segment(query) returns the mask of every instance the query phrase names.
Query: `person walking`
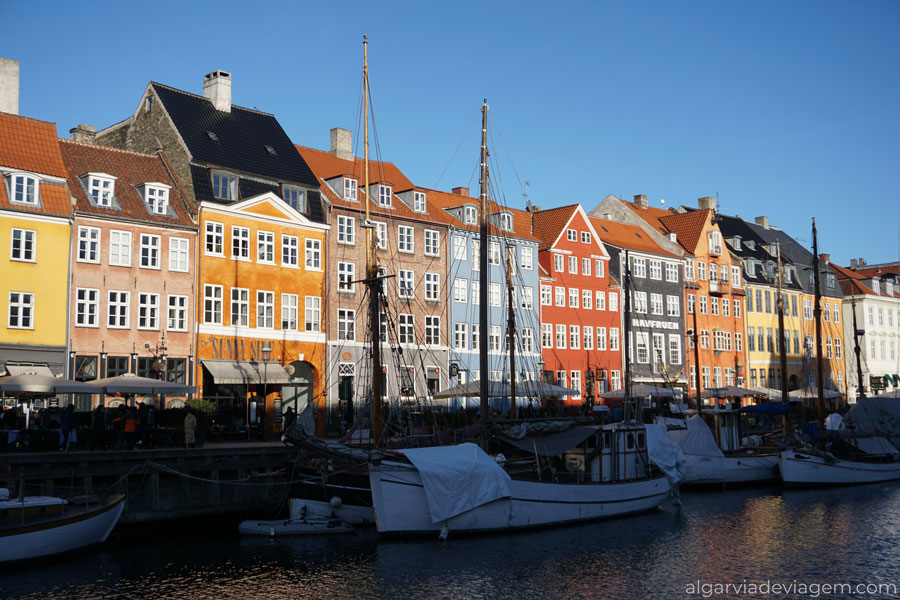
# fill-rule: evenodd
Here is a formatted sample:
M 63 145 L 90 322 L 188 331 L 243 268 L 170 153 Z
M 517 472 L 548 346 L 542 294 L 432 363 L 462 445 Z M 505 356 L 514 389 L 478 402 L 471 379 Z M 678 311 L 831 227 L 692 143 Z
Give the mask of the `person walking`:
M 61 448 L 65 452 L 67 452 L 69 448 L 70 437 L 73 426 L 73 415 L 75 407 L 74 404 L 70 404 L 64 408 L 60 416 L 61 438 Z
M 99 403 L 92 414 L 92 433 L 93 431 L 91 446 L 90 450 L 93 452 L 98 443 L 101 447 L 101 450 L 106 451 L 107 447 L 106 442 L 107 431 L 106 430 L 106 416 L 104 406 Z
M 195 437 L 197 425 L 197 419 L 192 409 L 188 408 L 184 421 L 185 448 L 194 448 L 196 443 L 196 439 Z
M 138 433 L 139 419 L 137 409 L 132 406 L 127 409 L 124 426 L 124 431 L 127 450 L 135 450 Z

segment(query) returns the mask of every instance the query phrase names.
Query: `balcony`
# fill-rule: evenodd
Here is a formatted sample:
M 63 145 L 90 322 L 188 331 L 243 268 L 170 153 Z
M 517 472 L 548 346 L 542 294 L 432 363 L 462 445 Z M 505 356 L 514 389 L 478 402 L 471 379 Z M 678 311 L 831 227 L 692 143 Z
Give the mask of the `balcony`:
M 709 291 L 711 295 L 722 296 L 730 293 L 730 285 L 728 281 L 710 280 L 709 283 Z

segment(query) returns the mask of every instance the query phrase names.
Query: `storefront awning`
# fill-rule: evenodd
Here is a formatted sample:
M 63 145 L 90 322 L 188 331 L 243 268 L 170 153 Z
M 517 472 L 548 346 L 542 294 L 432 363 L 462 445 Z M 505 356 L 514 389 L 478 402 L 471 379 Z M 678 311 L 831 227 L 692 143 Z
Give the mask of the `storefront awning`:
M 7 374 L 11 376 L 24 374 L 27 373 L 31 373 L 48 376 L 55 376 L 47 365 L 21 365 L 7 364 L 5 367 Z
M 900 386 L 900 375 L 896 374 L 894 374 L 891 376 L 894 382 L 894 385 Z
M 290 377 L 280 363 L 276 362 L 212 360 L 201 360 L 202 365 L 208 370 L 216 384 L 244 385 L 265 384 L 269 385 L 290 383 Z

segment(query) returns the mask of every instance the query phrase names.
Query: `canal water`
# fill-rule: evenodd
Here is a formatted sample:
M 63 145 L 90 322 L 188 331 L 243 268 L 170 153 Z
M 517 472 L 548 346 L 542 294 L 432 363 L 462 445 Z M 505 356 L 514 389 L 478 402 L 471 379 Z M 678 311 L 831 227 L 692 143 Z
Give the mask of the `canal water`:
M 885 585 L 900 585 L 900 483 L 825 490 L 783 490 L 775 487 L 683 493 L 681 505 L 668 504 L 653 513 L 585 525 L 490 537 L 453 537 L 444 542 L 433 539 L 382 540 L 373 531 L 321 538 L 267 539 L 240 537 L 235 530 L 209 530 L 187 524 L 182 529 L 160 535 L 147 532 L 120 536 L 101 548 L 75 556 L 0 572 L 0 598 L 248 599 L 469 598 L 529 599 L 600 598 L 633 599 L 660 598 L 879 598 L 900 597 Z M 831 584 L 855 586 L 832 593 L 822 592 Z M 724 583 L 746 587 L 724 589 Z

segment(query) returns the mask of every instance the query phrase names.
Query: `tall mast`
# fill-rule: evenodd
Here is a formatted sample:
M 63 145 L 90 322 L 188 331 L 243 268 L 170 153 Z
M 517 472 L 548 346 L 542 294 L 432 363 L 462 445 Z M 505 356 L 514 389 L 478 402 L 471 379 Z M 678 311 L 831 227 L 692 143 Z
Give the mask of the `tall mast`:
M 515 360 L 516 344 L 516 326 L 514 308 L 514 293 L 511 275 L 511 254 L 510 249 L 512 246 L 507 245 L 506 250 L 506 274 L 507 288 L 508 310 L 508 321 L 507 325 L 508 333 L 508 341 L 510 364 L 509 370 L 510 374 L 510 419 L 517 419 L 516 396 L 516 364 Z
M 624 252 L 625 260 L 622 275 L 625 306 L 623 325 L 623 337 L 624 373 L 624 381 L 625 385 L 623 398 L 624 404 L 624 417 L 626 421 L 634 419 L 633 409 L 631 406 L 631 368 L 630 353 L 631 312 L 632 308 L 630 285 L 631 285 L 631 274 L 629 262 L 629 253 L 626 249 Z
M 371 354 L 372 363 L 371 380 L 371 397 L 373 432 L 376 446 L 382 446 L 382 380 L 380 325 L 380 298 L 381 282 L 378 276 L 377 257 L 374 246 L 373 229 L 370 219 L 370 205 L 368 159 L 369 155 L 368 120 L 368 101 L 369 91 L 367 57 L 368 38 L 364 34 L 364 64 L 363 68 L 364 90 L 364 175 L 366 251 L 366 283 L 369 295 L 369 324 L 372 343 Z
M 817 238 L 817 231 L 815 223 L 815 218 L 813 216 L 812 223 L 813 248 L 814 290 L 814 311 L 816 338 L 817 391 L 817 410 L 819 419 L 824 430 L 824 421 L 826 417 L 824 407 L 824 370 L 822 346 L 821 317 L 821 297 L 820 284 L 819 261 Z
M 789 406 L 787 365 L 786 350 L 786 340 L 784 324 L 784 298 L 782 286 L 783 279 L 782 270 L 782 262 L 780 248 L 780 242 L 776 242 L 777 254 L 777 288 L 777 297 L 778 323 L 780 339 L 779 347 L 780 353 L 781 384 L 782 402 Z
M 702 415 L 702 396 L 701 398 L 702 384 L 701 371 L 699 355 L 699 344 L 700 336 L 698 326 L 697 315 L 699 308 L 699 293 L 695 296 L 695 302 L 693 314 L 693 332 L 692 337 L 694 349 L 694 353 L 696 380 L 696 384 L 697 394 L 696 398 L 698 415 Z M 699 286 L 696 290 L 699 292 Z
M 865 396 L 865 389 L 861 365 L 861 350 L 859 342 L 859 336 L 862 334 L 858 327 L 857 320 L 855 296 L 851 296 L 851 303 L 853 314 L 854 346 L 854 352 L 856 357 L 857 365 L 858 388 L 857 393 L 857 401 Z
M 488 316 L 488 253 L 489 249 L 488 228 L 489 217 L 488 202 L 488 188 L 487 112 L 488 106 L 485 98 L 482 109 L 482 138 L 480 159 L 481 163 L 480 180 L 480 253 L 479 260 L 481 279 L 479 288 L 479 323 L 480 333 L 479 337 L 480 379 L 480 426 L 484 444 L 487 444 L 488 415 L 489 407 L 489 375 L 488 344 L 489 327 Z

